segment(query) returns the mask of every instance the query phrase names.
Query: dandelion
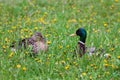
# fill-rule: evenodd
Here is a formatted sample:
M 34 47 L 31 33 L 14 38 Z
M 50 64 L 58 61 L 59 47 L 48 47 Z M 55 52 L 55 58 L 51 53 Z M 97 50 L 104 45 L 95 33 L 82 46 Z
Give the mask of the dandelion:
M 105 65 L 104 63 L 104 67 L 108 67 L 110 65 L 106 63 Z
M 110 48 L 110 51 L 114 51 L 114 48 Z
M 119 0 L 113 0 L 117 3 L 118 3 Z
M 71 67 L 68 65 L 67 65 L 65 66 L 65 70 L 67 70 Z
M 4 45 L 1 47 L 4 49 L 6 49 L 6 46 Z
M 65 61 L 63 60 L 60 62 L 63 64 L 65 64 Z
M 95 64 L 90 64 L 91 67 L 95 66 L 93 65 Z
M 51 45 L 51 41 L 47 41 L 48 46 L 50 43 Z
M 104 73 L 107 75 L 109 75 L 111 73 L 107 71 L 107 72 Z
M 25 71 L 26 71 L 26 67 L 23 67 L 22 70 Z
M 82 76 L 86 76 L 86 73 L 84 72 L 83 71 Z
M 95 65 L 94 69 L 96 70 L 97 68 Z
M 82 23 L 83 22 L 80 18 L 79 22 Z
M 120 56 L 118 56 L 117 57 L 120 61 Z
M 69 48 L 71 46 L 67 45 L 66 48 Z
M 12 51 L 9 56 L 9 58 L 13 57 L 14 53 Z
M 5 42 L 9 42 L 9 39 L 7 38 L 5 38 Z
M 62 49 L 63 46 L 59 45 L 59 49 Z
M 107 27 L 109 25 L 106 23 L 104 23 L 104 27 Z
M 15 67 L 20 68 L 22 66 L 19 64 Z
M 114 70 L 115 68 L 115 67 L 112 63 L 112 65 L 110 65 Z
M 92 76 L 88 77 L 91 79 L 89 80 L 92 80 Z
M 35 30 L 38 30 L 38 27 L 34 27 Z
M 67 21 L 69 22 L 68 23 L 72 22 L 75 23 L 78 21 L 76 19 L 72 19 Z
M 102 76 L 98 75 L 96 76 L 99 78 Z
M 108 62 L 105 58 L 104 61 L 104 63 L 107 63 Z

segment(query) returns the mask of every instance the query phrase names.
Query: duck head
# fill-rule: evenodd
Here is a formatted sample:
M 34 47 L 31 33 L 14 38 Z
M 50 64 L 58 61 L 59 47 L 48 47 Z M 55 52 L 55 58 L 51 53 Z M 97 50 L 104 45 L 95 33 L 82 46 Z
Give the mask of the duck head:
M 32 37 L 31 36 L 28 40 L 30 44 L 31 42 L 31 44 L 39 41 L 44 43 L 45 41 L 45 39 L 40 32 L 37 32 L 33 34 Z
M 80 37 L 80 41 L 84 43 L 86 42 L 87 33 L 85 29 L 84 28 L 80 28 L 76 30 L 76 33 L 69 35 L 71 36 L 75 36 L 76 35 Z

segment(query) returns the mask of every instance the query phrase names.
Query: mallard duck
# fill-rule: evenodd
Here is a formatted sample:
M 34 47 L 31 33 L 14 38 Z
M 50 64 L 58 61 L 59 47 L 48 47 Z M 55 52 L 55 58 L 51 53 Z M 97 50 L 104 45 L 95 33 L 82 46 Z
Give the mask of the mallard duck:
M 14 50 L 19 49 L 23 47 L 23 48 L 32 47 L 32 51 L 35 55 L 36 54 L 40 51 L 47 51 L 48 47 L 44 38 L 40 32 L 37 32 L 33 34 L 30 38 L 27 38 L 20 40 L 19 39 L 18 46 L 16 42 L 13 42 L 11 46 L 9 46 L 13 49 L 12 50 L 16 51 Z
M 76 33 L 69 35 L 71 36 L 75 36 L 76 35 L 80 37 L 80 40 L 78 42 L 77 49 L 75 50 L 76 52 L 74 53 L 79 53 L 80 57 L 81 57 L 88 51 L 91 56 L 92 52 L 93 54 L 95 50 L 95 47 L 89 48 L 86 47 L 85 44 L 87 36 L 87 33 L 85 29 L 84 28 L 80 28 L 76 30 Z

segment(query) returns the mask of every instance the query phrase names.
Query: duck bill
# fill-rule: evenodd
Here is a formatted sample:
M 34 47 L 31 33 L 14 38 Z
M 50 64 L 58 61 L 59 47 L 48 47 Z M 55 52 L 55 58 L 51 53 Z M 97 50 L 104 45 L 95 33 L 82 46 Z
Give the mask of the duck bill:
M 76 34 L 74 33 L 70 35 L 71 37 L 76 36 Z

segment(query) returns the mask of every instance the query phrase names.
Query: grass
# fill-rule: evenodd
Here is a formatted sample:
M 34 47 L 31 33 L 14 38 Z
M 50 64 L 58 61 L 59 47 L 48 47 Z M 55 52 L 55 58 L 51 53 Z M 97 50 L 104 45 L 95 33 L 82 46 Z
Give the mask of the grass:
M 54 0 L 19 0 L 21 1 L 15 0 L 0 0 L 0 36 L 0 79 L 3 80 L 62 80 L 115 80 L 119 80 L 120 78 L 120 34 L 120 7 L 119 9 L 120 4 L 120 0 L 108 0 L 110 1 L 104 0 L 60 0 L 62 1 Z M 28 50 L 17 51 L 16 53 L 11 51 L 9 47 L 13 41 L 18 41 L 18 39 L 28 37 L 36 31 L 40 31 L 46 37 L 49 48 L 48 52 L 44 53 L 40 53 L 34 58 L 29 56 L 30 51 Z M 73 59 L 73 53 L 76 45 L 79 38 L 77 37 L 69 37 L 70 34 L 76 32 L 74 31 L 80 27 L 84 27 L 88 32 L 86 44 L 88 46 L 95 46 L 97 49 L 102 48 L 105 50 L 105 54 L 109 54 L 111 57 L 109 58 L 101 57 L 94 55 L 89 57 L 86 53 L 82 58 L 77 58 Z

